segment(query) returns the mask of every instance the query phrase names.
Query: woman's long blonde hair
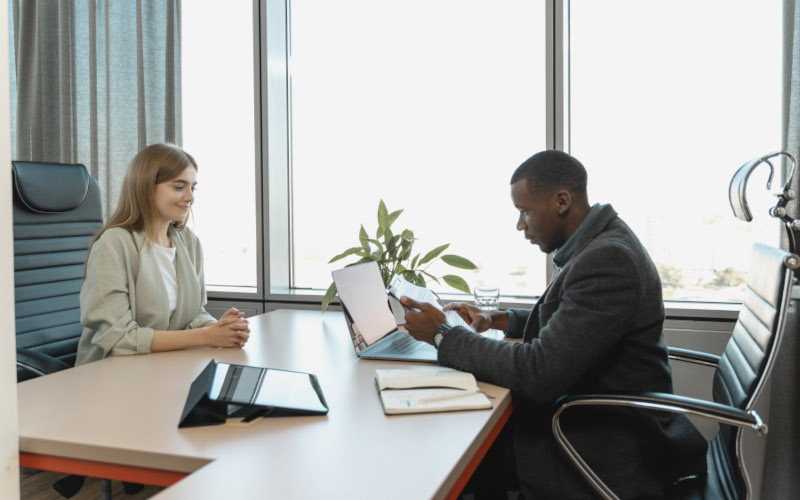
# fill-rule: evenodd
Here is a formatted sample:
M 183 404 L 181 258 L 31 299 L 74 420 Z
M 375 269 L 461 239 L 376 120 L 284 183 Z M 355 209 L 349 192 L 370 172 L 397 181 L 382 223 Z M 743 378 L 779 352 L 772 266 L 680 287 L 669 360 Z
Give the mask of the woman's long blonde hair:
M 107 229 L 119 227 L 132 232 L 144 231 L 149 242 L 156 240 L 156 222 L 159 217 L 154 198 L 156 185 L 176 178 L 189 166 L 198 167 L 192 156 L 174 144 L 158 143 L 147 146 L 139 151 L 129 165 L 123 182 L 117 207 L 110 219 L 96 235 L 92 241 L 88 251 Z M 191 213 L 190 209 L 183 221 L 175 221 L 174 226 L 178 229 L 184 229 Z

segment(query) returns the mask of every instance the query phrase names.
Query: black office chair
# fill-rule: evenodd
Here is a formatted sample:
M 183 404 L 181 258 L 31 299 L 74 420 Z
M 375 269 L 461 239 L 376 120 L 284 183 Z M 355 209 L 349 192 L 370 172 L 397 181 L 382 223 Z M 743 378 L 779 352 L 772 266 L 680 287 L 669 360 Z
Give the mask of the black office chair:
M 16 339 L 17 353 L 17 379 L 22 381 L 73 367 L 81 334 L 79 294 L 83 283 L 84 266 L 90 241 L 102 226 L 102 206 L 99 187 L 83 165 L 14 161 L 12 165 L 13 201 Z M 83 486 L 84 478 L 80 476 L 68 476 L 54 483 L 54 488 L 64 496 L 71 497 Z M 110 483 L 104 482 L 104 490 L 110 490 Z
M 78 343 L 81 333 L 79 295 L 83 281 L 84 266 L 88 247 L 93 237 L 102 226 L 102 206 L 99 187 L 83 165 L 14 161 L 12 165 L 13 185 L 14 263 L 17 366 L 18 382 L 66 369 L 74 365 Z
M 721 424 L 719 432 L 710 442 L 707 453 L 707 474 L 703 477 L 685 478 L 677 482 L 666 497 L 672 499 L 750 499 L 749 477 L 742 463 L 741 448 L 742 429 L 748 428 L 760 435 L 766 435 L 767 427 L 752 407 L 771 371 L 786 327 L 790 298 L 800 296 L 797 271 L 800 266 L 800 257 L 792 253 L 798 240 L 795 233 L 800 229 L 800 221 L 789 216 L 785 207 L 797 195 L 789 188 L 796 164 L 794 157 L 785 151 L 779 151 L 748 161 L 737 170 L 729 184 L 729 197 L 732 210 L 737 218 L 749 222 L 752 218 L 746 198 L 746 184 L 753 170 L 762 164 L 769 165 L 770 173 L 766 188 L 770 190 L 774 169 L 770 159 L 783 156 L 790 162 L 790 169 L 775 206 L 769 212 L 771 216 L 782 221 L 787 232 L 790 252 L 760 244 L 753 247 L 745 297 L 731 337 L 722 356 L 675 348 L 669 348 L 669 358 L 714 367 L 713 402 L 664 393 L 580 395 L 568 396 L 557 402 L 552 424 L 554 436 L 565 453 L 586 480 L 603 499 L 617 499 L 615 495 L 591 469 L 565 437 L 560 425 L 560 416 L 567 409 L 577 406 L 623 406 L 691 415 L 711 419 Z
M 712 402 L 677 395 L 660 393 L 575 395 L 566 397 L 559 401 L 552 420 L 554 437 L 577 469 L 603 499 L 617 499 L 615 495 L 591 469 L 567 439 L 561 428 L 560 417 L 567 409 L 578 406 L 620 406 L 662 411 L 702 417 L 714 420 L 721 424 L 719 433 L 709 443 L 707 458 L 708 472 L 704 478 L 687 478 L 676 483 L 667 498 L 682 499 L 731 499 L 749 498 L 749 481 L 747 473 L 742 464 L 741 449 L 741 430 L 747 428 L 765 436 L 767 428 L 753 408 L 755 401 L 771 371 L 785 327 L 790 294 L 795 283 L 794 273 L 800 266 L 800 256 L 757 243 L 753 249 L 746 293 L 741 311 L 731 337 L 722 356 L 674 348 L 670 348 L 670 358 L 716 367 Z

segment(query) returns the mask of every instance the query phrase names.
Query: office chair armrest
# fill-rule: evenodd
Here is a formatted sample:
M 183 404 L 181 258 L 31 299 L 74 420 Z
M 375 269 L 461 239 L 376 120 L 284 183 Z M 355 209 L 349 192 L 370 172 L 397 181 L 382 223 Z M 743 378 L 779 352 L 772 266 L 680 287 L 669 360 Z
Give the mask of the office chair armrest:
M 666 393 L 644 393 L 610 394 L 594 394 L 565 396 L 555 403 L 556 409 L 552 421 L 552 429 L 555 439 L 582 475 L 602 498 L 618 500 L 618 498 L 587 464 L 567 439 L 560 426 L 560 416 L 566 409 L 576 406 L 616 406 L 629 407 L 703 417 L 725 424 L 750 429 L 763 436 L 767 433 L 767 427 L 755 411 L 745 411 L 738 408 L 704 400 Z
M 720 360 L 720 356 L 704 352 L 685 349 L 672 347 L 668 347 L 669 358 L 681 361 L 708 366 L 716 368 Z
M 38 352 L 22 348 L 16 348 L 17 355 L 16 357 L 17 365 L 33 373 L 37 376 L 45 375 L 70 368 L 68 364 L 54 357 Z

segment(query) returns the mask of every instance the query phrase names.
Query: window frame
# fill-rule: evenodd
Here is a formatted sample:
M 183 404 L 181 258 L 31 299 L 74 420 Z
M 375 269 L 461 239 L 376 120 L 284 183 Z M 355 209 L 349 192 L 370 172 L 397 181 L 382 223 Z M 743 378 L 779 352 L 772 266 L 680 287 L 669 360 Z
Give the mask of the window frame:
M 254 73 L 256 154 L 258 266 L 257 291 L 242 290 L 223 290 L 216 287 L 209 291 L 209 298 L 215 300 L 230 299 L 264 301 L 267 310 L 274 309 L 269 306 L 307 308 L 321 303 L 325 290 L 292 288 L 294 269 L 292 241 L 291 104 L 291 21 L 290 0 L 253 0 Z M 570 150 L 569 37 L 570 0 L 545 0 L 546 100 L 546 146 L 551 149 Z M 724 303 L 665 301 L 667 317 L 683 319 L 707 319 L 728 321 L 737 317 L 740 303 Z M 502 308 L 530 308 L 538 297 L 503 296 L 500 303 Z M 444 301 L 464 300 L 464 294 L 441 294 Z M 551 276 L 553 267 L 552 256 L 547 257 L 546 276 Z

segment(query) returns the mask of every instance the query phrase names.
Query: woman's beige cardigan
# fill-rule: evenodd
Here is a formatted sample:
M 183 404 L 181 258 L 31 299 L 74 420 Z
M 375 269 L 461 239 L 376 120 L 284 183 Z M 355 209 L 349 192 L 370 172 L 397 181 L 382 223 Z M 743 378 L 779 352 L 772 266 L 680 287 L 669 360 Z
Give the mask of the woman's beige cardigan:
M 149 245 L 145 244 L 145 232 L 131 232 L 121 228 L 112 228 L 105 231 L 92 247 L 88 259 L 85 280 L 80 293 L 81 322 L 84 327 L 78 348 L 76 366 L 111 356 L 150 353 L 154 330 L 176 330 L 197 328 L 215 319 L 203 309 L 207 301 L 204 281 L 202 248 L 198 239 L 189 229 L 177 230 L 171 225 L 168 234 L 176 249 L 176 260 L 178 291 L 176 309 L 170 318 L 166 288 L 157 263 Z

